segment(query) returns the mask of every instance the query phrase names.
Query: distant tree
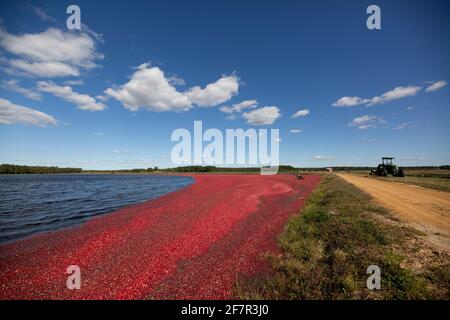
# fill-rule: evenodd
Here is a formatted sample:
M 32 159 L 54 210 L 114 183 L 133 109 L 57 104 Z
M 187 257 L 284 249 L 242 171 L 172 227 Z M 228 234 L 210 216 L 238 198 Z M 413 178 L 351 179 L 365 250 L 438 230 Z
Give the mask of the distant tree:
M 14 164 L 0 164 L 0 174 L 47 174 L 70 173 L 79 173 L 83 172 L 81 168 L 61 168 L 53 166 L 52 167 L 36 166 L 12 165 Z

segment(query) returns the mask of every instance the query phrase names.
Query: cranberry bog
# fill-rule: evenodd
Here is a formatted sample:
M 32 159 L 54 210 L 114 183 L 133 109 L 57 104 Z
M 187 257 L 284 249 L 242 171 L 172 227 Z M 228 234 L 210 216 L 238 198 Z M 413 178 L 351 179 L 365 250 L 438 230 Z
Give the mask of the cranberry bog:
M 264 254 L 279 251 L 276 240 L 289 218 L 299 213 L 309 195 L 320 182 L 320 175 L 307 175 L 300 181 L 293 175 L 201 175 L 193 175 L 195 183 L 183 189 L 144 203 L 127 207 L 106 215 L 94 218 L 79 226 L 41 234 L 0 246 L 0 299 L 223 299 L 232 298 L 234 286 L 241 277 L 250 277 L 271 271 Z M 80 290 L 68 290 L 67 285 L 67 268 L 72 265 L 79 266 L 81 278 Z

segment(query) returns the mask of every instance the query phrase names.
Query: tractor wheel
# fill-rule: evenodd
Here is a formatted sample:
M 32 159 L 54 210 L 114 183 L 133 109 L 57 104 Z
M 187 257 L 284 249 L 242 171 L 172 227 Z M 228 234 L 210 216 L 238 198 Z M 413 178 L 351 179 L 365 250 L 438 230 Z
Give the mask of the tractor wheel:
M 398 175 L 398 177 L 404 177 L 404 172 L 402 168 L 399 168 Z
M 382 168 L 381 172 L 381 176 L 385 177 L 389 174 L 388 173 L 386 168 Z

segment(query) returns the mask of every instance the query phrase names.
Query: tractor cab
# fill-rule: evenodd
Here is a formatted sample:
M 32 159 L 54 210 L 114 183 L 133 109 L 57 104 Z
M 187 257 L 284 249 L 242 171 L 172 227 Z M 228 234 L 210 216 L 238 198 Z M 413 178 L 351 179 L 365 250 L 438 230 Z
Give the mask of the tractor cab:
M 382 157 L 382 164 L 385 165 L 393 165 L 393 159 L 396 159 L 393 157 Z
M 376 169 L 372 169 L 370 173 L 370 175 L 381 176 L 386 176 L 389 174 L 395 177 L 404 177 L 404 172 L 402 168 L 397 166 L 393 163 L 394 157 L 382 157 L 382 163 L 378 165 Z

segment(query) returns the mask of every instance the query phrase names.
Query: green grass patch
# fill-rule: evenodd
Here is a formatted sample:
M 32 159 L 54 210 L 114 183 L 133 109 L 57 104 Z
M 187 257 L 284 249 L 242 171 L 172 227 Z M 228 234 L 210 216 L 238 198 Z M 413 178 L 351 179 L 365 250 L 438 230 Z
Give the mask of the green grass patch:
M 376 215 L 389 216 L 389 211 L 374 204 L 369 195 L 334 175 L 325 174 L 318 188 L 310 195 L 301 214 L 291 219 L 277 241 L 284 254 L 268 256 L 275 273 L 268 278 L 241 281 L 236 290 L 237 296 L 242 299 L 419 299 L 434 298 L 433 293 L 428 288 L 429 278 L 417 275 L 402 266 L 403 256 L 391 248 L 400 246 L 415 233 L 407 228 L 380 222 Z M 366 271 L 370 265 L 378 265 L 381 269 L 381 290 L 368 290 L 365 282 L 369 276 Z M 439 273 L 431 273 L 441 280 L 446 276 Z

